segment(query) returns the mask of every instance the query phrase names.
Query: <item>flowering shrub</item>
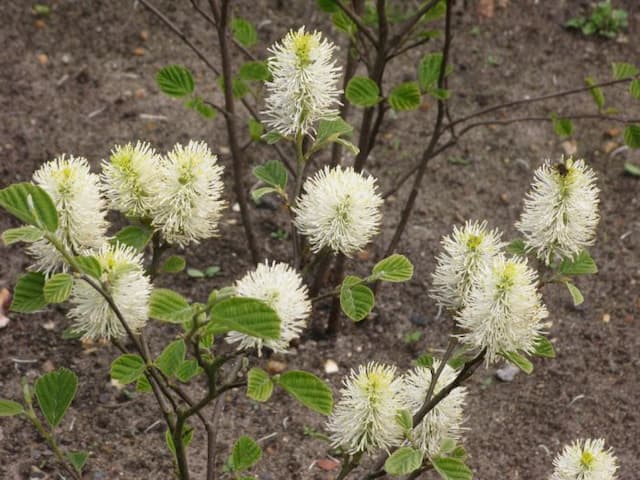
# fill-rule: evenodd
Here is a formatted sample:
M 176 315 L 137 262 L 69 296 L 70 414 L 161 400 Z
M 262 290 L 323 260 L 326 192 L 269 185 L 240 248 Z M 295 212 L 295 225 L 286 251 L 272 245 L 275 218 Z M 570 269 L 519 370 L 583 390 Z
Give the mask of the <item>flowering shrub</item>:
M 193 303 L 174 290 L 153 286 L 158 274 L 179 272 L 186 266 L 183 257 L 165 254 L 173 247 L 186 247 L 217 235 L 224 212 L 222 168 L 209 145 L 195 140 L 163 154 L 142 141 L 114 147 L 100 174 L 91 173 L 87 160 L 63 156 L 47 163 L 34 173 L 33 180 L 0 190 L 0 206 L 24 225 L 3 232 L 4 243 L 24 242 L 35 263 L 16 283 L 11 309 L 17 312 L 33 312 L 68 301 L 73 335 L 110 341 L 123 353 L 111 363 L 111 379 L 153 395 L 166 424 L 166 441 L 180 480 L 191 478 L 186 450 L 193 439 L 196 418 L 207 433 L 207 480 L 215 478 L 215 420 L 202 411 L 231 389 L 243 388 L 250 399 L 266 403 L 277 386 L 318 414 L 326 415 L 329 446 L 342 461 L 338 480 L 351 475 L 367 454 L 376 456 L 366 479 L 388 475 L 415 478 L 431 468 L 446 480 L 471 479 L 464 446 L 464 408 L 469 389 L 462 385 L 478 368 L 503 359 L 531 374 L 531 356 L 554 358 L 554 348 L 545 335 L 543 320 L 549 315 L 541 291 L 546 284 L 564 284 L 576 305 L 584 300 L 572 277 L 597 272 L 597 265 L 586 249 L 594 243 L 598 219 L 599 192 L 594 171 L 581 159 L 548 160 L 536 172 L 517 227 L 524 238 L 508 241 L 485 220 L 466 222 L 444 238 L 429 294 L 455 324 L 441 359 L 425 354 L 410 371 L 372 362 L 350 372 L 335 404 L 331 388 L 311 372 L 292 370 L 273 376 L 250 362 L 267 350 L 286 353 L 291 342 L 300 338 L 319 301 L 331 299 L 351 321 L 363 321 L 375 306 L 375 290 L 380 282 L 399 283 L 413 278 L 411 260 L 395 251 L 412 210 L 428 161 L 460 138 L 443 144 L 445 131 L 457 121 L 444 125 L 451 23 L 450 1 L 428 2 L 393 23 L 382 2 L 364 12 L 362 2 L 321 1 L 319 5 L 348 36 L 350 53 L 365 59 L 369 77 L 347 72 L 343 93 L 337 84 L 341 77 L 334 44 L 317 32 L 293 30 L 271 49 L 266 63 L 253 59 L 232 75 L 227 34 L 245 51 L 256 41 L 254 28 L 241 18 L 230 21 L 228 0 L 212 1 L 211 20 L 219 37 L 225 105 L 212 104 L 195 94 L 193 77 L 186 67 L 172 65 L 161 70 L 157 78 L 160 89 L 173 97 L 189 97 L 186 105 L 207 118 L 222 112 L 230 143 L 234 188 L 241 212 L 249 252 L 257 266 L 238 280 Z M 362 251 L 379 232 L 385 195 L 378 191 L 375 178 L 363 170 L 387 111 L 405 112 L 418 108 L 423 94 L 437 99 L 437 120 L 420 163 L 398 185 L 414 175 L 414 187 L 400 214 L 398 225 L 386 252 L 365 277 L 344 274 L 344 259 Z M 253 168 L 262 185 L 250 192 L 254 202 L 273 194 L 290 214 L 291 257 L 287 263 L 259 259 L 242 180 L 246 161 L 238 140 L 236 100 L 247 106 L 250 141 L 272 144 L 281 157 Z M 22 415 L 35 426 L 70 475 L 80 480 L 88 453 L 61 450 L 53 435 L 75 395 L 78 378 L 64 367 L 24 386 L 24 402 L 0 399 L 0 415 Z M 567 447 L 555 460 L 551 480 L 613 480 L 618 464 L 602 440 L 584 440 Z M 443 51 L 424 55 L 414 80 L 382 93 L 386 61 L 424 43 L 415 39 L 424 23 L 444 16 Z M 224 465 L 228 475 L 242 479 L 261 457 L 261 448 L 249 436 L 241 435 Z M 151 352 L 145 327 L 150 320 L 174 324 L 178 336 L 159 353 Z M 244 97 L 254 83 L 264 83 L 264 123 Z M 349 105 L 363 108 L 357 142 L 347 121 Z M 638 70 L 616 66 L 616 82 L 638 83 Z M 107 208 L 120 212 L 129 224 L 117 232 L 107 221 Z M 570 118 L 550 117 L 557 132 L 570 129 Z M 331 151 L 331 161 L 311 172 L 317 154 Z M 205 394 L 196 399 L 183 384 L 204 384 Z M 636 125 L 628 125 L 625 136 L 631 147 L 638 141 Z M 329 318 L 328 332 L 337 334 L 336 307 Z M 598 84 L 586 87 L 601 108 Z M 457 120 L 461 124 L 487 111 Z M 158 11 L 146 0 L 140 1 L 154 13 Z M 354 165 L 345 166 L 349 154 Z

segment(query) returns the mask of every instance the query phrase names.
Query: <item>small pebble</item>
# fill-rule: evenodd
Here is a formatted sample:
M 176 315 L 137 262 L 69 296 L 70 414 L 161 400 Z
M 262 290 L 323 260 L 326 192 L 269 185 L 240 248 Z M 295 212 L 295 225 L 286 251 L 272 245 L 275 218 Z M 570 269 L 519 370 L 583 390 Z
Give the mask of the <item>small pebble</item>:
M 286 370 L 287 366 L 288 365 L 284 362 L 279 361 L 275 360 L 269 360 L 269 361 L 267 365 L 267 369 L 270 373 L 275 374 L 281 373 Z
M 37 60 L 40 65 L 46 65 L 48 62 L 48 58 L 47 54 L 42 53 L 37 55 Z
M 507 364 L 501 368 L 496 371 L 496 377 L 500 380 L 504 382 L 512 382 L 517 374 L 519 373 L 520 369 L 512 364 Z
M 146 52 L 144 48 L 140 47 L 135 47 L 132 52 L 134 56 L 144 56 Z
M 336 373 L 339 371 L 339 367 L 337 363 L 333 360 L 331 359 L 327 359 L 324 363 L 324 367 L 325 373 L 329 374 Z

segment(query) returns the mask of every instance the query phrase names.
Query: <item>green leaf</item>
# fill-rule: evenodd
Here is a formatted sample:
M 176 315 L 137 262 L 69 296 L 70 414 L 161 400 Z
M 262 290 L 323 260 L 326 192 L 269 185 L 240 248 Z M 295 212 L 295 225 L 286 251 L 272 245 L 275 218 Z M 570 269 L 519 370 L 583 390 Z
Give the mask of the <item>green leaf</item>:
M 599 110 L 603 109 L 605 102 L 604 94 L 600 87 L 594 87 L 592 86 L 596 85 L 596 81 L 591 77 L 587 77 L 585 80 L 585 83 L 588 87 L 593 87 L 589 89 L 591 95 Z
M 616 80 L 619 80 L 634 77 L 640 73 L 639 69 L 633 65 L 628 63 L 619 63 L 613 62 L 612 67 L 613 75 Z
M 272 395 L 274 384 L 269 375 L 266 371 L 256 367 L 249 370 L 247 377 L 247 396 L 252 399 L 261 402 L 267 401 Z
M 329 13 L 334 13 L 338 11 L 340 9 L 336 1 L 337 0 L 317 0 L 316 2 L 319 9 L 324 12 Z
M 50 232 L 56 232 L 58 225 L 58 217 L 56 207 L 48 194 L 41 188 L 30 183 L 19 183 L 0 190 L 0 206 L 8 212 L 23 222 L 30 225 L 43 228 Z
M 331 120 L 319 120 L 318 129 L 315 144 L 319 146 L 328 143 L 337 141 L 342 136 L 351 134 L 353 131 L 353 127 L 339 117 Z
M 251 61 L 243 64 L 240 68 L 238 72 L 238 77 L 243 80 L 250 81 L 266 81 L 271 79 L 272 77 L 268 67 L 267 63 L 262 61 Z
M 75 396 L 77 388 L 77 375 L 70 370 L 63 367 L 39 377 L 35 384 L 35 391 L 39 407 L 50 426 L 55 427 L 60 423 Z
M 270 131 L 262 135 L 261 139 L 265 142 L 270 145 L 274 144 L 286 137 L 275 131 Z
M 312 410 L 325 415 L 330 415 L 333 408 L 333 397 L 331 389 L 319 378 L 307 371 L 287 371 L 274 379 L 279 386 L 301 403 Z
M 584 298 L 580 290 L 573 283 L 566 281 L 568 282 L 564 282 L 572 298 L 574 305 L 577 306 L 583 303 L 584 302 Z
M 429 22 L 437 20 L 443 17 L 446 13 L 446 0 L 442 0 L 437 3 L 423 15 L 420 21 L 425 22 Z
M 242 45 L 247 48 L 249 48 L 254 45 L 257 41 L 257 32 L 253 25 L 245 19 L 237 17 L 232 20 L 231 25 L 231 30 L 234 38 Z
M 188 360 L 182 362 L 175 372 L 175 375 L 178 380 L 184 383 L 186 383 L 194 377 L 200 374 L 203 370 L 198 364 L 196 360 Z
M 183 257 L 174 255 L 169 257 L 164 263 L 161 268 L 162 271 L 166 273 L 177 273 L 182 271 L 185 269 L 186 265 L 185 259 Z
M 122 244 L 132 247 L 139 251 L 142 251 L 150 241 L 153 233 L 152 230 L 144 226 L 127 226 L 118 232 L 115 236 L 115 241 Z
M 192 74 L 191 74 L 190 70 L 180 65 L 170 65 L 161 69 L 156 76 L 156 82 L 162 92 L 173 97 L 183 97 L 193 93 L 195 86 Z
M 78 473 L 81 473 L 83 468 L 85 465 L 89 455 L 89 452 L 80 451 L 78 452 L 67 452 L 66 455 L 69 461 L 74 468 Z
M 254 118 L 251 116 L 248 120 L 248 125 L 250 137 L 253 141 L 260 141 L 264 132 L 264 126 Z
M 397 411 L 396 416 L 396 421 L 403 429 L 405 433 L 411 432 L 413 429 L 413 419 L 411 413 L 406 409 L 402 409 Z
M 47 304 L 44 295 L 45 276 L 41 273 L 37 272 L 29 272 L 20 277 L 15 287 L 13 294 L 13 300 L 11 304 L 10 310 L 15 312 L 26 313 L 34 312 L 43 309 Z
M 281 326 L 281 322 L 278 316 L 274 310 L 262 301 L 250 298 L 240 297 L 236 297 L 220 301 L 215 304 L 211 310 L 211 316 L 214 328 L 214 332 L 220 333 L 228 331 L 235 331 L 259 338 L 266 339 L 276 339 L 280 338 Z
M 533 371 L 533 364 L 525 357 L 517 352 L 502 352 L 501 355 L 524 372 L 530 375 Z
M 640 148 L 640 125 L 634 124 L 626 125 L 623 136 L 625 144 L 631 148 L 634 149 Z
M 194 429 L 190 425 L 185 425 L 182 432 L 182 442 L 185 449 L 189 446 L 193 438 Z M 171 433 L 169 429 L 165 430 L 165 438 L 167 446 L 174 456 L 176 455 L 175 446 Z
M 213 106 L 205 102 L 200 96 L 194 96 L 185 102 L 185 107 L 193 110 L 200 114 L 203 118 L 208 119 L 212 119 L 216 117 L 217 111 Z
M 342 31 L 351 37 L 357 32 L 357 25 L 341 10 L 339 10 L 332 15 L 332 21 L 334 25 L 337 29 Z
M 417 109 L 420 105 L 421 101 L 421 94 L 419 86 L 416 82 L 405 82 L 393 88 L 389 96 L 389 103 L 395 111 L 408 111 Z
M 413 275 L 414 269 L 413 265 L 406 256 L 399 254 L 394 254 L 377 263 L 373 268 L 372 272 L 376 277 L 377 279 L 389 282 L 402 282 L 410 280 Z
M 61 303 L 67 300 L 71 293 L 74 280 L 70 274 L 60 273 L 54 275 L 47 280 L 43 288 L 44 299 L 48 303 Z
M 419 366 L 429 368 L 433 367 L 434 361 L 434 357 L 428 354 L 426 354 L 421 356 L 416 360 L 416 365 Z
M 255 203 L 258 203 L 263 196 L 267 194 L 274 193 L 278 193 L 279 191 L 280 190 L 270 187 L 263 187 L 252 190 L 251 193 L 252 198 Z
M 635 79 L 630 83 L 629 90 L 633 97 L 639 100 L 640 100 L 640 79 Z
M 635 176 L 640 177 L 640 166 L 638 166 L 630 162 L 625 162 L 624 167 L 625 172 L 629 173 L 631 175 Z
M 556 354 L 553 346 L 549 340 L 543 335 L 538 335 L 535 340 L 534 344 L 535 348 L 534 355 L 547 358 L 555 358 Z
M 241 472 L 252 468 L 260 459 L 262 455 L 262 451 L 259 445 L 254 440 L 244 434 L 236 442 L 233 447 L 231 455 L 228 462 L 231 471 L 236 472 Z
M 526 244 L 524 240 L 520 239 L 515 239 L 507 245 L 506 250 L 509 253 L 513 255 L 522 255 L 520 256 L 526 255 L 527 251 Z
M 9 229 L 2 233 L 2 239 L 6 246 L 19 242 L 32 243 L 43 238 L 43 232 L 39 228 L 32 226 L 24 226 L 21 227 Z
M 433 466 L 443 479 L 448 480 L 471 480 L 473 475 L 471 470 L 460 460 L 456 458 L 444 457 L 436 457 L 431 460 Z
M 192 268 L 187 268 L 186 272 L 189 277 L 194 278 L 205 278 L 205 276 L 204 272 L 198 269 Z
M 424 56 L 418 66 L 418 71 L 417 73 L 419 86 L 422 91 L 427 91 L 434 87 L 439 77 L 442 60 L 442 53 L 432 53 Z
M 340 304 L 343 311 L 349 318 L 357 322 L 363 320 L 367 316 L 374 306 L 375 300 L 373 291 L 368 287 L 360 282 L 363 280 L 354 276 L 346 276 L 341 286 L 340 295 Z
M 102 268 L 99 262 L 95 257 L 91 256 L 76 256 L 74 259 L 77 264 L 82 272 L 96 279 L 100 279 L 102 272 Z
M 558 118 L 556 114 L 552 112 L 551 116 L 553 127 L 556 134 L 561 137 L 567 137 L 571 135 L 573 131 L 573 125 L 571 120 L 566 118 Z
M 384 465 L 385 471 L 391 475 L 406 475 L 420 468 L 422 464 L 424 455 L 422 451 L 409 447 L 401 447 L 388 457 Z
M 574 259 L 566 259 L 562 261 L 559 267 L 559 272 L 564 275 L 575 275 L 594 274 L 599 271 L 595 262 L 588 252 L 584 250 L 577 255 Z
M 431 88 L 427 93 L 438 100 L 446 100 L 451 97 L 451 93 L 449 90 L 442 88 Z
M 177 370 L 185 360 L 186 348 L 184 340 L 180 339 L 172 342 L 166 346 L 154 363 L 167 377 L 173 376 Z
M 288 173 L 283 163 L 278 160 L 270 160 L 262 165 L 256 166 L 253 170 L 253 174 L 259 179 L 269 186 L 283 190 L 285 189 L 288 181 Z
M 139 379 L 143 374 L 146 367 L 144 360 L 140 355 L 134 354 L 123 354 L 114 360 L 111 365 L 110 372 L 111 378 L 124 385 L 131 383 Z
M 24 413 L 24 408 L 20 403 L 7 399 L 0 398 L 0 417 L 15 416 Z
M 348 101 L 353 104 L 358 106 L 369 107 L 376 105 L 380 100 L 380 92 L 376 83 L 368 77 L 360 76 L 354 76 L 349 82 L 345 91 L 345 95 Z
M 182 323 L 191 318 L 192 311 L 191 307 L 185 298 L 181 295 L 169 289 L 158 288 L 153 290 L 150 297 L 149 316 L 154 319 L 171 323 Z
M 136 391 L 143 393 L 151 393 L 153 390 L 150 383 L 148 379 L 143 375 L 138 378 L 136 382 Z

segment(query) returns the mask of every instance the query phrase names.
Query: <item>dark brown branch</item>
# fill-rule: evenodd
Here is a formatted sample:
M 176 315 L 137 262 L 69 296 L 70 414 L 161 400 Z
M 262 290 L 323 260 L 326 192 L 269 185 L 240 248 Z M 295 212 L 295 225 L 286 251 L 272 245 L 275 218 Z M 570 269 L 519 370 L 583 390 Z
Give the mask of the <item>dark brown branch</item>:
M 391 40 L 390 45 L 394 46 L 401 46 L 404 42 L 404 40 L 408 34 L 409 35 L 415 26 L 420 20 L 422 16 L 434 7 L 441 0 L 433 0 L 422 6 L 412 17 L 411 17 L 401 26 L 398 32 Z M 450 4 L 446 7 L 449 8 Z
M 229 7 L 229 1 L 222 0 L 220 10 L 213 12 L 216 23 L 221 56 L 224 85 L 225 109 L 232 114 L 225 118 L 232 159 L 234 190 L 236 198 L 240 207 L 240 212 L 247 242 L 253 263 L 258 263 L 260 259 L 259 252 L 252 225 L 246 197 L 244 181 L 246 165 L 244 154 L 239 144 L 235 114 L 235 103 L 232 90 L 232 79 L 231 62 L 227 40 L 227 31 Z
M 352 9 L 347 6 L 340 0 L 336 0 L 336 4 L 358 28 L 358 31 L 362 32 L 366 38 L 370 41 L 372 45 L 377 46 L 377 41 L 374 36 L 370 29 L 369 29 L 362 23 L 361 19 Z
M 435 125 L 429 143 L 422 156 L 421 162 L 415 177 L 412 189 L 406 202 L 402 212 L 400 221 L 396 228 L 394 235 L 384 254 L 385 257 L 389 256 L 396 248 L 402 235 L 414 207 L 426 169 L 428 163 L 431 158 L 439 140 L 445 111 L 443 100 L 438 99 L 437 106 L 437 113 Z M 443 88 L 445 84 L 446 66 L 448 62 L 451 40 L 451 34 L 452 0 L 446 0 L 446 10 L 444 39 L 442 51 L 442 60 L 438 79 L 437 83 L 439 88 Z

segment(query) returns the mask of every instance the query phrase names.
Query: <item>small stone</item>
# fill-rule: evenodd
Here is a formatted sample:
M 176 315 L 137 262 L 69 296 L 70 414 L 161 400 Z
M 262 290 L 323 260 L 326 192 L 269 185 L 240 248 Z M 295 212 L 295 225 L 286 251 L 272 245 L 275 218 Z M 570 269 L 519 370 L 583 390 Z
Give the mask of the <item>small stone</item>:
M 230 154 L 230 150 L 229 147 L 225 146 L 220 146 L 218 150 L 219 150 L 220 154 L 225 155 L 226 155 Z
M 47 373 L 52 372 L 54 369 L 55 371 L 55 366 L 51 360 L 49 359 L 47 359 L 42 365 L 42 370 Z
M 333 459 L 328 458 L 324 458 L 317 461 L 316 460 L 316 465 L 321 469 L 325 471 L 331 471 L 335 470 L 340 466 L 339 462 Z
M 617 127 L 614 127 L 609 129 L 605 132 L 605 136 L 610 138 L 614 138 L 618 136 L 621 132 L 621 129 Z
M 42 29 L 46 27 L 46 23 L 45 21 L 41 19 L 38 19 L 34 21 L 34 26 L 39 29 Z
M 609 323 L 611 319 L 611 317 L 609 313 L 605 313 L 602 317 L 602 322 L 605 323 Z
M 41 470 L 37 467 L 36 466 L 32 466 L 30 470 L 29 480 L 44 480 L 49 478 L 46 473 Z
M 146 41 L 148 40 L 149 36 L 149 31 L 147 30 L 141 30 L 139 34 L 141 40 Z
M 66 53 L 61 56 L 61 62 L 64 64 L 70 64 L 72 59 L 70 54 Z
M 325 373 L 330 374 L 336 373 L 339 371 L 339 367 L 337 363 L 333 360 L 331 359 L 327 359 L 324 363 L 324 369 Z
M 45 330 L 50 331 L 54 330 L 56 326 L 55 322 L 54 322 L 50 320 L 41 325 Z
M 240 212 L 240 208 L 239 203 L 235 202 L 232 207 L 232 211 L 238 213 L 236 212 Z
M 504 192 L 501 195 L 500 193 L 500 198 L 501 202 L 505 205 L 509 205 L 510 203 L 510 197 L 508 193 Z
M 146 94 L 146 90 L 143 88 L 139 88 L 134 91 L 134 97 L 137 99 L 141 99 L 145 98 Z
M 566 155 L 571 156 L 576 154 L 577 152 L 577 142 L 574 140 L 567 140 L 561 143 L 561 145 Z
M 132 52 L 134 56 L 144 56 L 146 52 L 144 48 L 140 47 L 135 47 Z
M 520 369 L 512 364 L 507 364 L 501 368 L 496 371 L 496 377 L 500 380 L 504 382 L 510 382 L 514 380 L 515 376 L 519 373 Z
M 608 141 L 603 144 L 602 149 L 603 153 L 608 154 L 612 152 L 619 145 L 615 142 L 611 141 Z
M 40 65 L 46 65 L 48 62 L 48 58 L 47 54 L 42 53 L 37 55 L 37 60 Z
M 365 261 L 369 260 L 371 256 L 371 252 L 368 250 L 362 250 L 357 253 L 357 258 L 360 260 Z
M 267 364 L 267 369 L 269 373 L 276 374 L 281 373 L 286 370 L 287 366 L 288 365 L 284 362 L 279 361 L 275 360 L 270 360 Z

